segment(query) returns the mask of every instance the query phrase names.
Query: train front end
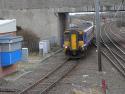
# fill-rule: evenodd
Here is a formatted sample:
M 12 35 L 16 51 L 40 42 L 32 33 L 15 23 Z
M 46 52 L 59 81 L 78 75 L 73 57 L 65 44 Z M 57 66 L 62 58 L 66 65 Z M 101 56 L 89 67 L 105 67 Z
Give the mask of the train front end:
M 64 40 L 65 38 L 64 45 L 64 50 L 66 55 L 70 57 L 77 58 L 81 57 L 82 54 L 84 50 L 84 45 L 83 36 L 83 32 L 78 32 L 78 30 L 68 30 L 70 31 L 66 31 L 64 35 Z

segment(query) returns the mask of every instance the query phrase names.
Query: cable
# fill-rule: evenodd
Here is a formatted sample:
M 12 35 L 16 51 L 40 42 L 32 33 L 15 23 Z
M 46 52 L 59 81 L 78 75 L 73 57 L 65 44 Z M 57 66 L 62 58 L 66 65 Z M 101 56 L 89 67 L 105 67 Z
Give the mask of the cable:
M 122 1 L 117 11 L 116 12 L 115 16 L 113 17 L 116 17 L 118 12 L 123 4 L 124 2 L 124 0 L 122 0 Z
M 124 0 L 122 0 L 122 5 L 124 2 Z

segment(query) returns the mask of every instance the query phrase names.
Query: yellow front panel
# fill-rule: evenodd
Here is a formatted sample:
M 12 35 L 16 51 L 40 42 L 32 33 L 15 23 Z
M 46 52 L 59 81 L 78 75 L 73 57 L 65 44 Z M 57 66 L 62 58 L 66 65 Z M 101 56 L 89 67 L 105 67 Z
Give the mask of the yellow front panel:
M 79 46 L 80 47 L 84 46 L 84 42 L 83 41 L 79 41 L 78 47 Z
M 68 41 L 64 41 L 64 46 L 69 46 L 70 44 L 70 42 Z
M 71 37 L 71 47 L 73 50 L 77 49 L 77 43 L 76 38 L 77 40 L 76 34 L 72 34 Z

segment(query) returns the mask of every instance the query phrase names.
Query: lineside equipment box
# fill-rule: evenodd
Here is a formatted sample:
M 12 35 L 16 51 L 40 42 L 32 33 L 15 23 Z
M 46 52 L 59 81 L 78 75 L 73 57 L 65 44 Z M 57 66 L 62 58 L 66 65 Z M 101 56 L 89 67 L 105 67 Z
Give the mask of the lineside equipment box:
M 0 61 L 1 59 L 0 63 L 0 67 L 3 67 L 11 65 L 16 63 L 21 60 L 22 52 L 21 47 L 23 38 L 20 36 L 8 36 L 4 37 L 0 37 Z

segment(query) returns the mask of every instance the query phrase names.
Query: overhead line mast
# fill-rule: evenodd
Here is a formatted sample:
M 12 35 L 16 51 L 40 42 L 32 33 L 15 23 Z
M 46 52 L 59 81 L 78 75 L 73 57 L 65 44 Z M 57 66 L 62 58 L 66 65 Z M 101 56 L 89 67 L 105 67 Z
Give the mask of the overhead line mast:
M 99 0 L 96 0 L 95 2 L 96 16 L 96 37 L 97 41 L 96 39 L 97 44 L 97 48 L 98 62 L 98 71 L 102 71 L 102 66 L 101 57 L 101 53 L 100 40 L 100 12 L 99 14 L 100 10 L 100 4 Z

